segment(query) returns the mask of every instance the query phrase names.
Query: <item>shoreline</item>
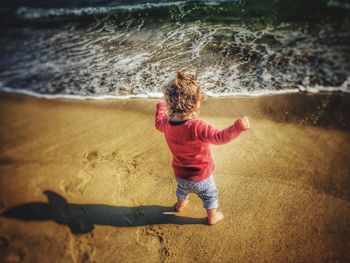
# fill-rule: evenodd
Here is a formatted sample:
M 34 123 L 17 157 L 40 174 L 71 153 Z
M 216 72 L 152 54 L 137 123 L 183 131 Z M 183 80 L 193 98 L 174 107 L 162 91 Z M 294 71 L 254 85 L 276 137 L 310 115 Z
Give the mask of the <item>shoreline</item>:
M 318 126 L 331 127 L 343 129 L 350 128 L 350 93 L 342 92 L 329 92 L 325 91 L 317 93 L 306 93 L 302 92 L 267 94 L 256 96 L 227 96 L 215 97 L 205 96 L 203 101 L 210 101 L 209 111 L 204 110 L 205 114 L 212 115 L 222 114 L 227 117 L 231 112 L 240 115 L 254 114 L 260 117 L 264 116 L 270 118 L 275 121 L 286 122 L 290 121 Z M 76 99 L 61 97 L 46 99 L 48 98 L 37 97 L 26 94 L 9 93 L 0 91 L 0 97 L 4 97 L 10 99 L 32 99 L 40 101 L 53 101 L 53 103 L 91 103 L 95 105 L 99 103 L 108 105 L 116 103 L 116 107 L 121 108 L 120 104 L 125 105 L 132 105 L 135 100 L 137 105 L 142 104 L 147 105 L 147 101 L 156 101 L 163 98 L 146 97 L 118 98 L 102 99 Z M 251 108 L 242 110 L 238 107 L 232 106 L 231 111 L 223 111 L 220 107 L 220 101 L 225 102 L 235 100 L 240 102 L 252 100 L 248 103 Z M 142 111 L 149 114 L 152 111 L 147 107 Z M 130 110 L 133 106 L 128 107 Z
M 14 89 L 6 87 L 2 87 L 0 90 L 0 94 L 9 94 L 29 96 L 37 98 L 47 99 L 52 100 L 58 99 L 81 100 L 114 100 L 137 99 L 161 99 L 163 96 L 161 92 L 151 92 L 147 94 L 129 95 L 120 95 L 122 96 L 108 94 L 106 95 L 99 95 L 93 96 L 89 95 L 83 96 L 84 95 L 62 94 L 44 94 L 36 92 L 29 90 L 18 89 Z M 258 91 L 247 93 L 225 93 L 219 94 L 211 92 L 206 92 L 205 96 L 209 98 L 229 98 L 252 97 L 256 97 L 274 95 L 302 94 L 319 94 L 323 95 L 342 94 L 350 94 L 350 91 L 342 88 L 328 87 L 317 87 L 319 88 L 299 86 L 299 88 L 291 89 L 271 90 L 267 91 L 267 90 L 256 92 Z
M 172 158 L 163 135 L 154 128 L 155 105 L 159 99 L 88 100 L 73 100 L 65 99 L 49 100 L 14 94 L 0 93 L 0 109 L 2 122 L 0 128 L 0 261 L 50 262 L 54 258 L 59 262 L 80 261 L 108 262 L 112 259 L 122 262 L 170 262 L 201 261 L 205 262 L 290 261 L 295 262 L 350 261 L 350 130 L 350 94 L 289 94 L 252 97 L 231 97 L 207 98 L 202 103 L 200 117 L 218 129 L 222 129 L 233 123 L 236 118 L 246 115 L 250 118 L 252 128 L 227 145 L 210 146 L 216 166 L 214 176 L 219 192 L 219 208 L 226 218 L 213 228 L 205 225 L 205 211 L 198 197 L 191 195 L 187 211 L 175 214 L 171 210 L 176 200 L 176 183 L 171 167 Z

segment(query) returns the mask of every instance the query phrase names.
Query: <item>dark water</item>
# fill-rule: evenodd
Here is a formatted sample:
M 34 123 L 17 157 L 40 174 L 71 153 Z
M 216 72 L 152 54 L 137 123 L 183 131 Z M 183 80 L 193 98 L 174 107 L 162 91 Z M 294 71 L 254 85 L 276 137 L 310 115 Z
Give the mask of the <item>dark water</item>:
M 196 74 L 205 91 L 212 95 L 222 96 L 231 94 L 248 95 L 283 92 L 332 90 L 350 92 L 350 2 L 329 0 L 263 1 L 98 1 L 23 1 L 0 3 L 1 26 L 0 31 L 0 89 L 5 90 L 57 95 L 99 96 L 103 95 L 120 96 L 159 96 L 161 87 L 180 69 Z

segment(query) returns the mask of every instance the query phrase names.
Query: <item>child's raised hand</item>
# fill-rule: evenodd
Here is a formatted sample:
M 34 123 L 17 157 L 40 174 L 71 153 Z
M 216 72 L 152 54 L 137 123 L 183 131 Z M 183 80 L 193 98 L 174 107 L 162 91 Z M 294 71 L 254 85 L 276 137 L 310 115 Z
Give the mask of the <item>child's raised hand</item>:
M 166 104 L 164 100 L 161 100 L 156 103 L 159 104 L 163 106 L 167 105 Z
M 249 120 L 247 116 L 243 116 L 243 118 L 241 118 L 242 122 L 243 125 L 246 130 L 249 129 L 250 129 L 251 125 L 250 127 L 250 124 Z

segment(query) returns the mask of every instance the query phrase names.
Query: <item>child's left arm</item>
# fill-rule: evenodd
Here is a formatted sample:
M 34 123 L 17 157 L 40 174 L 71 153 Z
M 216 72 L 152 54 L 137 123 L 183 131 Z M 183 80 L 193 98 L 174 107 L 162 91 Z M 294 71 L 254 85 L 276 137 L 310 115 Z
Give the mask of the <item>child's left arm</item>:
M 158 131 L 163 132 L 164 132 L 163 121 L 163 120 L 166 116 L 165 110 L 166 110 L 165 102 L 163 101 L 156 103 L 156 110 L 155 123 L 155 127 Z
M 219 130 L 201 120 L 197 120 L 193 133 L 194 137 L 199 139 L 204 142 L 213 144 L 218 145 L 227 143 L 238 137 L 242 133 L 250 128 L 250 123 L 247 117 L 243 117 L 238 119 L 230 126 L 223 130 Z

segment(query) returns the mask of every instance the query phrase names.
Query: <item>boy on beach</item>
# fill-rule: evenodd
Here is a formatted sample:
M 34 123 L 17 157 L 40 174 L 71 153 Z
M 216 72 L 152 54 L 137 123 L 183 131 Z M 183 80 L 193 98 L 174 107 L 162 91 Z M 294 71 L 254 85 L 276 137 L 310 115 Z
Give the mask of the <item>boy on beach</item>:
M 239 136 L 244 131 L 250 128 L 249 118 L 245 117 L 236 120 L 232 125 L 225 129 L 219 130 L 197 118 L 199 111 L 201 100 L 201 87 L 192 75 L 187 75 L 180 71 L 175 78 L 163 88 L 164 97 L 164 101 L 157 103 L 156 107 L 155 128 L 160 132 L 164 133 L 166 141 L 173 155 L 173 160 L 172 165 L 177 183 L 177 188 L 176 192 L 177 198 L 176 211 L 179 212 L 185 208 L 188 201 L 189 193 L 195 193 L 200 197 L 207 212 L 209 225 L 215 224 L 224 218 L 223 214 L 217 211 L 218 205 L 218 191 L 215 184 L 213 174 L 215 166 L 209 146 L 209 144 L 213 144 L 218 145 L 227 143 Z

